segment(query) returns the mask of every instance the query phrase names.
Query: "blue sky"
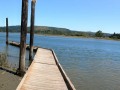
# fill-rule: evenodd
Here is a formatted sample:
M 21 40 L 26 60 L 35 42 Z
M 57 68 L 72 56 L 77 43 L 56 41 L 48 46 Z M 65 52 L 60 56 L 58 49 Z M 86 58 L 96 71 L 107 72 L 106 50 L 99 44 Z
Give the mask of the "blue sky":
M 60 27 L 67 28 L 72 30 L 83 31 L 90 31 L 95 32 L 99 30 L 101 30 L 104 32 L 112 33 L 115 32 L 120 33 L 120 0 L 37 0 L 36 6 L 35 25 L 48 26 Z M 5 26 L 5 18 L 8 17 L 9 19 L 9 25 L 20 25 L 21 21 L 21 4 L 22 0 L 2 0 L 0 4 L 0 26 Z M 29 2 L 28 27 L 30 24 L 30 12 L 31 0 L 29 0 Z

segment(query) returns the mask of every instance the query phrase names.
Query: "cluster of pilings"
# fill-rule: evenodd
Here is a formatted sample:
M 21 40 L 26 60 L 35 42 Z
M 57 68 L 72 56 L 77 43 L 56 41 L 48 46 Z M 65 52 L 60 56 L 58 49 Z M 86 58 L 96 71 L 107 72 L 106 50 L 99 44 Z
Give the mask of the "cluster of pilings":
M 24 75 L 26 70 L 25 69 L 25 63 L 26 49 L 26 41 L 27 31 L 27 27 L 28 13 L 28 0 L 22 0 L 22 5 L 21 20 L 21 30 L 20 43 L 20 47 L 19 62 L 19 67 L 17 71 L 18 75 L 23 76 Z M 35 6 L 36 0 L 32 0 L 31 3 L 31 22 L 30 26 L 31 24 L 30 29 L 30 46 L 29 57 L 29 61 L 32 62 L 33 58 L 33 47 L 34 33 L 34 26 L 35 12 Z M 8 44 L 8 18 L 6 18 L 6 44 Z

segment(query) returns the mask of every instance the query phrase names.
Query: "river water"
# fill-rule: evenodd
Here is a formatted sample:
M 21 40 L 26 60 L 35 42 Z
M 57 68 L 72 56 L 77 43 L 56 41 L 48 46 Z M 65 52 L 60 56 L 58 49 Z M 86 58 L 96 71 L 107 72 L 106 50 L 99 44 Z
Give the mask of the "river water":
M 73 83 L 77 90 L 120 90 L 120 41 L 106 40 L 91 39 L 81 38 L 64 37 L 50 36 L 45 36 L 35 35 L 34 45 L 37 46 L 54 49 L 55 52 L 59 60 L 65 71 Z M 0 33 L 0 52 L 2 52 L 7 53 L 8 57 L 8 63 L 13 67 L 18 67 L 19 48 L 11 46 L 6 46 L 5 43 L 5 33 Z M 20 42 L 20 35 L 16 33 L 10 33 L 9 40 Z M 26 68 L 28 64 L 28 52 L 27 50 L 26 61 Z M 27 43 L 29 43 L 29 33 L 27 36 Z

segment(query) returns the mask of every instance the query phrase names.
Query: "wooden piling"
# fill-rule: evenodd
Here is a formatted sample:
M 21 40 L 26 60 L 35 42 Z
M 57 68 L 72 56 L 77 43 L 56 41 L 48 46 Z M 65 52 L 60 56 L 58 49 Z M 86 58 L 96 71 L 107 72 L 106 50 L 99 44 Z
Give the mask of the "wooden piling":
M 29 56 L 29 60 L 32 61 L 33 59 L 33 48 L 34 34 L 34 27 L 35 13 L 35 6 L 36 0 L 32 0 L 31 3 L 31 20 L 30 33 L 30 47 Z
M 27 30 L 27 26 L 28 12 L 28 0 L 22 0 L 22 8 L 21 21 L 21 32 L 20 45 L 20 51 L 19 64 L 18 73 L 21 77 L 22 76 L 25 74 L 25 63 L 26 49 L 26 40 Z
M 8 44 L 8 18 L 6 18 L 6 44 Z

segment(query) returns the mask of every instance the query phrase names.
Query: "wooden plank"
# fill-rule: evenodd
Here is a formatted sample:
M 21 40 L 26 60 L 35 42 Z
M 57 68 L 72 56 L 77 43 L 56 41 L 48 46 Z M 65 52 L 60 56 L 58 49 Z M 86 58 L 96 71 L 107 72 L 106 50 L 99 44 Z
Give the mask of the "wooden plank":
M 46 49 L 39 48 L 39 49 L 36 54 L 34 58 L 34 62 L 44 63 L 49 64 L 56 64 L 52 53 L 50 50 L 46 50 Z
M 54 50 L 51 50 L 55 59 L 55 61 L 59 69 L 59 70 L 61 73 L 67 86 L 69 90 L 76 90 L 74 86 L 69 78 L 60 64 L 55 53 L 54 54 Z
M 23 78 L 21 82 L 17 88 L 17 90 L 68 90 L 68 89 L 64 80 L 60 71 L 59 70 L 58 66 L 56 64 L 55 59 L 52 53 L 52 51 L 46 49 L 38 48 L 37 52 L 33 61 L 27 72 Z
M 20 47 L 20 43 L 12 41 L 8 41 L 8 44 L 13 46 Z M 36 52 L 39 47 L 37 46 L 33 46 L 33 51 L 35 51 Z M 27 43 L 26 45 L 26 49 L 29 50 L 30 50 L 30 47 Z

